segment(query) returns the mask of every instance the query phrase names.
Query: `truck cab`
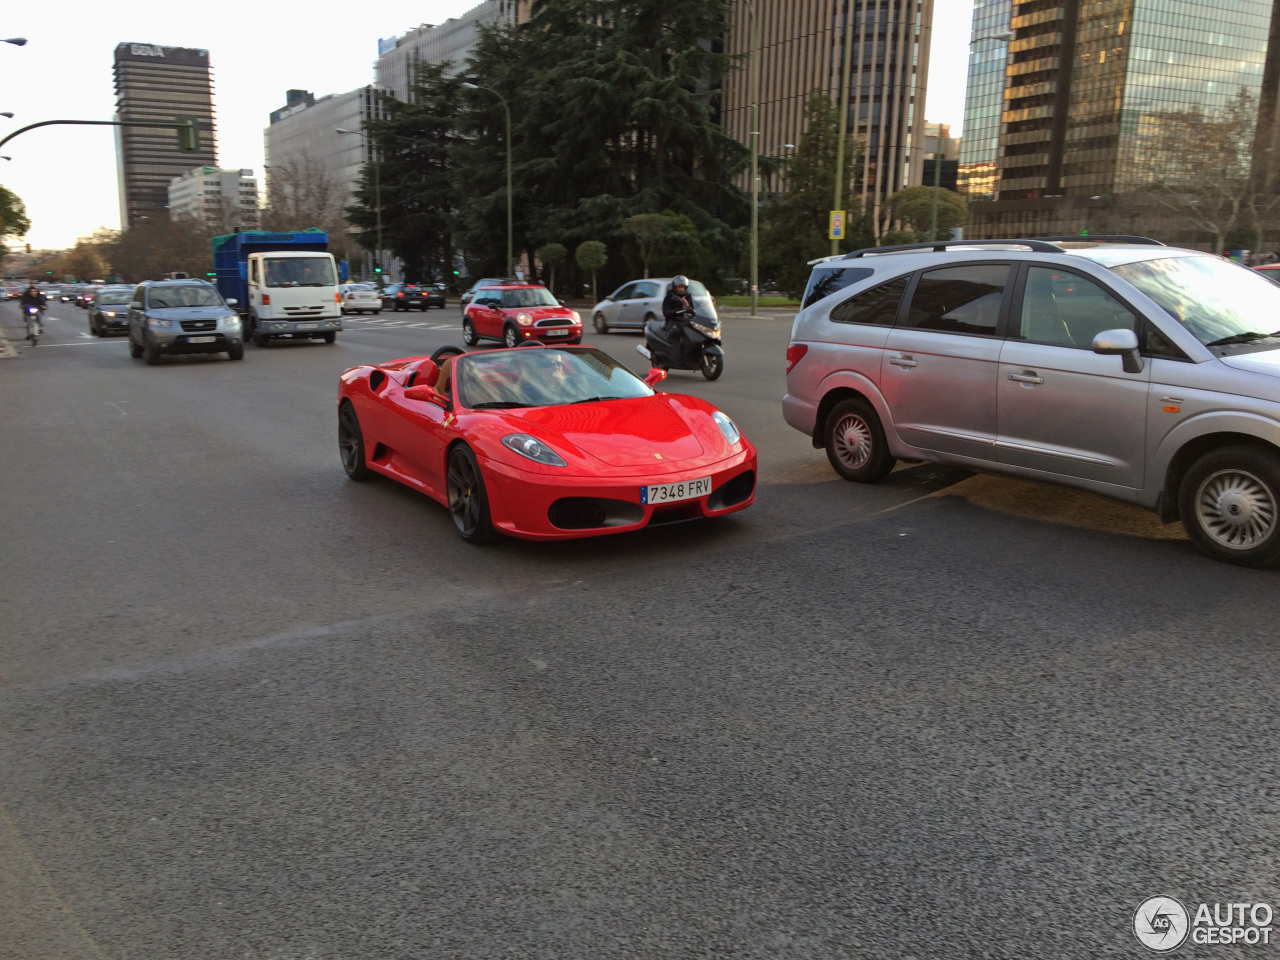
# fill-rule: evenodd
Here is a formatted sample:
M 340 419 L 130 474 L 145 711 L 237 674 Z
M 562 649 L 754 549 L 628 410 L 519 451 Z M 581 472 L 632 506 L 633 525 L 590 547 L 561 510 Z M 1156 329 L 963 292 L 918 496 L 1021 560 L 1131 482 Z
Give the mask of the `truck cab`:
M 247 232 L 214 239 L 214 248 L 219 290 L 239 302 L 245 325 L 245 338 L 263 347 L 273 338 L 319 339 L 332 343 L 342 328 L 341 271 L 332 254 L 327 251 L 327 235 L 317 230 L 297 233 L 275 234 Z

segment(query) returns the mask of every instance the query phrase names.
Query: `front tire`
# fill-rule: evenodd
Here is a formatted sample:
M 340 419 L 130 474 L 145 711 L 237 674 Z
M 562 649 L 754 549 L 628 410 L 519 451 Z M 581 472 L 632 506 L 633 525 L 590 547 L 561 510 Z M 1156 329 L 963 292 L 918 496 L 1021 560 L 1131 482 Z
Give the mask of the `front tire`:
M 160 354 L 155 345 L 149 340 L 144 339 L 143 352 L 142 354 L 145 364 L 154 366 L 159 364 L 161 359 Z
M 336 341 L 336 332 L 325 332 L 322 338 L 325 344 L 334 344 Z
M 517 347 L 521 340 L 515 327 L 509 325 L 504 329 L 503 338 L 503 342 L 506 347 L 511 348 Z
M 231 346 L 227 351 L 228 358 L 233 361 L 238 361 L 243 360 L 245 352 L 243 344 Z
M 700 369 L 705 379 L 709 381 L 717 380 L 723 372 L 724 366 L 724 360 L 723 356 L 704 353 L 701 359 Z
M 1185 531 L 1200 550 L 1214 559 L 1242 566 L 1259 567 L 1274 566 L 1280 559 L 1280 456 L 1258 447 L 1239 445 L 1219 448 L 1203 455 L 1188 469 L 1179 489 L 1179 509 Z
M 870 483 L 880 480 L 894 468 L 895 460 L 890 454 L 881 423 L 873 408 L 863 399 L 852 398 L 841 402 L 828 414 L 824 430 L 824 441 L 830 463 L 841 477 L 852 482 Z
M 142 358 L 143 354 L 143 348 L 136 344 L 130 335 L 129 340 L 129 350 L 131 358 L 136 359 Z
M 608 333 L 609 327 L 604 315 L 600 312 L 596 312 L 593 318 L 593 323 L 595 331 L 600 334 L 604 334 Z
M 356 411 L 350 401 L 343 401 L 339 411 L 339 449 L 344 469 L 350 479 L 361 482 L 367 481 L 373 478 L 375 473 L 367 467 L 362 433 Z
M 466 346 L 475 346 L 478 342 L 478 337 L 472 322 L 469 318 L 463 319 L 463 341 Z
M 255 333 L 252 338 L 255 345 L 260 348 L 265 348 L 268 344 L 270 339 L 267 335 L 260 333 Z
M 474 455 L 469 447 L 459 443 L 450 453 L 447 468 L 446 490 L 449 508 L 459 534 L 467 543 L 478 544 L 490 542 L 497 537 L 491 522 L 491 517 L 482 475 Z

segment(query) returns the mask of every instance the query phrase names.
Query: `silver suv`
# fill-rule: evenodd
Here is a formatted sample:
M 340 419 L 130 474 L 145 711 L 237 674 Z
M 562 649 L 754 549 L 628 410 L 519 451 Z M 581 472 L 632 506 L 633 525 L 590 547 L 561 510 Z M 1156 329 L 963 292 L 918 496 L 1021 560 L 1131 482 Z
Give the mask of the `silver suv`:
M 1280 561 L 1280 288 L 1252 271 L 1212 255 L 1128 237 L 951 242 L 869 250 L 816 262 L 788 350 L 784 418 L 826 450 L 833 468 L 845 479 L 870 483 L 888 474 L 897 459 L 937 461 L 1081 487 L 1148 507 L 1168 523 L 1180 519 L 1194 542 L 1210 556 L 1239 565 L 1264 566 Z

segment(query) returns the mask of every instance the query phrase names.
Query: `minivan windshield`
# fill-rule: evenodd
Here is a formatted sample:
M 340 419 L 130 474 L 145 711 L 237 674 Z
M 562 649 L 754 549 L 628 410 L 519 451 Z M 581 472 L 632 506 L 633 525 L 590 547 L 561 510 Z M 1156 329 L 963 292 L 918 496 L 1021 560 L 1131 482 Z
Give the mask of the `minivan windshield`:
M 156 287 L 150 289 L 147 295 L 147 305 L 149 309 L 157 309 L 187 307 L 215 307 L 224 305 L 219 295 L 211 286 L 191 285 Z
M 1135 286 L 1181 323 L 1206 346 L 1214 347 L 1249 343 L 1280 336 L 1280 288 L 1253 271 L 1214 256 L 1196 255 L 1145 260 L 1112 266 L 1111 270 Z
M 285 258 L 266 258 L 266 287 L 329 286 L 336 283 L 331 261 L 326 257 L 317 257 L 311 258 L 297 257 Z

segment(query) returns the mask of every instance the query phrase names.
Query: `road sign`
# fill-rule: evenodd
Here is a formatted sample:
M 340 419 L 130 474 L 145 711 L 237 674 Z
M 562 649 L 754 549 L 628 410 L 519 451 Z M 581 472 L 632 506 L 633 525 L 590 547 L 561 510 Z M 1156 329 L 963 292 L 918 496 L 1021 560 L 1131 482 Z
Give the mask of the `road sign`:
M 834 240 L 839 240 L 844 239 L 846 222 L 846 211 L 840 210 L 830 211 L 829 232 L 829 239 Z

